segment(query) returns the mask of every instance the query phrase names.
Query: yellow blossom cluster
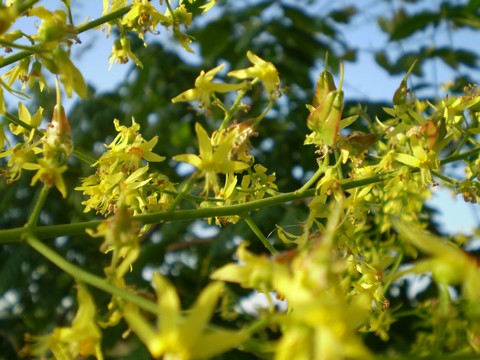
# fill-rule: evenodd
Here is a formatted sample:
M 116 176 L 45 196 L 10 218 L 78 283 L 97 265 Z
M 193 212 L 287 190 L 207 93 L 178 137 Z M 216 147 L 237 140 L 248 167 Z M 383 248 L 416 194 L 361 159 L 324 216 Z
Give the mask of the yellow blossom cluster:
M 24 135 L 24 141 L 16 144 L 5 151 L 0 152 L 0 157 L 8 157 L 7 169 L 3 170 L 8 182 L 12 182 L 18 180 L 22 174 L 23 170 L 37 171 L 30 182 L 33 186 L 39 181 L 50 187 L 56 187 L 65 198 L 67 194 L 67 189 L 62 175 L 67 169 L 66 162 L 73 149 L 70 133 L 70 128 L 63 108 L 61 104 L 57 104 L 54 108 L 52 121 L 48 125 L 47 129 L 40 138 L 37 135 L 37 129 L 42 120 L 43 108 L 40 107 L 34 115 L 31 115 L 27 108 L 21 102 L 19 105 L 18 119 L 22 126 L 10 124 L 10 131 L 15 135 Z
M 148 210 L 154 211 L 167 208 L 172 200 L 167 191 L 175 192 L 175 189 L 166 176 L 156 173 L 149 173 L 148 162 L 161 162 L 165 158 L 151 151 L 158 141 L 158 136 L 146 141 L 138 132 L 141 126 L 132 119 L 132 125 L 128 127 L 119 124 L 118 120 L 113 121 L 118 134 L 110 144 L 106 146 L 107 150 L 93 166 L 96 170 L 95 174 L 83 179 L 82 185 L 76 188 L 89 198 L 81 203 L 85 206 L 85 212 L 92 210 L 104 215 L 114 212 L 123 204 L 136 214 L 143 213 Z

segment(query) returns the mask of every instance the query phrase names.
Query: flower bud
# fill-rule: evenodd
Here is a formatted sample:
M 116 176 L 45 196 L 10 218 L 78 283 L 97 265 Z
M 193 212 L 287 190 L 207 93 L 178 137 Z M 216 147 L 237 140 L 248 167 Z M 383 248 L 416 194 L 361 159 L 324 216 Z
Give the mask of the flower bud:
M 77 34 L 75 27 L 67 24 L 56 19 L 50 19 L 46 20 L 43 20 L 39 27 L 37 35 L 40 41 L 45 43 L 49 42 L 58 41 L 69 38 L 75 38 Z
M 16 29 L 2 36 L 2 39 L 9 42 L 13 42 L 17 40 L 23 36 L 22 30 Z
M 402 105 L 406 103 L 408 99 L 407 98 L 409 90 L 408 87 L 407 81 L 416 63 L 416 61 L 414 61 L 407 73 L 402 80 L 399 87 L 397 89 L 394 94 L 393 99 L 393 104 L 396 105 Z
M 337 89 L 334 82 L 333 75 L 329 71 L 325 70 L 318 76 L 317 83 L 312 102 L 312 105 L 316 108 L 322 104 L 329 93 Z
M 73 150 L 73 146 L 71 136 L 71 131 L 63 106 L 59 105 L 55 105 L 52 120 L 47 128 L 46 135 L 45 149 L 46 151 L 46 157 L 57 157 L 60 163 L 64 163 Z
M 312 131 L 316 132 L 319 138 L 328 146 L 333 146 L 336 142 L 339 129 L 339 125 L 343 109 L 343 104 L 344 94 L 342 90 L 335 90 L 328 94 L 322 104 L 317 107 L 310 115 L 307 119 L 307 125 Z
M 0 6 L 0 35 L 5 33 L 9 28 L 16 18 L 17 16 L 17 11 L 16 7 L 12 6 L 13 7 L 4 7 L 2 6 L 4 5 Z

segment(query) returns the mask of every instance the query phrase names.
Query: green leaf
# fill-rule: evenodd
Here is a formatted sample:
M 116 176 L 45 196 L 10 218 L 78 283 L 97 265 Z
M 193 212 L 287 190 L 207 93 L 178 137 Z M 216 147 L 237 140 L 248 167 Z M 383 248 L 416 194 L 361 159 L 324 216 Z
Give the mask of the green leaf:
M 329 14 L 329 17 L 333 19 L 335 21 L 341 23 L 346 24 L 350 22 L 352 17 L 357 14 L 358 11 L 356 7 L 352 6 L 348 6 L 340 10 L 334 11 Z
M 400 21 L 395 22 L 395 26 L 393 30 L 390 35 L 390 41 L 400 40 L 408 37 L 416 33 L 426 29 L 430 25 L 438 25 L 440 14 L 425 11 L 409 17 L 405 17 Z
M 291 20 L 293 24 L 293 27 L 301 29 L 307 33 L 312 34 L 320 31 L 324 34 L 328 36 L 333 36 L 337 33 L 332 27 L 325 23 L 323 19 L 322 19 L 317 16 L 309 16 L 308 12 L 304 11 L 297 6 L 282 5 L 282 9 L 285 17 Z
M 341 120 L 339 124 L 339 129 L 342 129 L 347 127 L 357 120 L 359 116 L 360 115 L 355 115 L 351 116 Z
M 477 67 L 478 58 L 477 54 L 471 51 L 465 50 L 455 50 L 448 47 L 444 47 L 435 50 L 430 53 L 433 58 L 434 56 L 438 57 L 449 66 L 453 69 L 455 69 L 461 64 L 465 65 L 472 68 L 476 68 Z
M 201 45 L 202 49 L 202 54 L 208 59 L 217 59 L 223 51 L 224 52 L 230 45 L 230 35 L 233 31 L 233 23 L 227 18 L 210 23 L 201 30 L 191 33 Z M 215 41 L 211 41 L 211 39 L 215 39 Z
M 387 72 L 392 73 L 394 72 L 393 67 L 390 62 L 385 52 L 383 51 L 377 51 L 375 54 L 375 60 L 379 66 L 380 66 L 387 71 Z

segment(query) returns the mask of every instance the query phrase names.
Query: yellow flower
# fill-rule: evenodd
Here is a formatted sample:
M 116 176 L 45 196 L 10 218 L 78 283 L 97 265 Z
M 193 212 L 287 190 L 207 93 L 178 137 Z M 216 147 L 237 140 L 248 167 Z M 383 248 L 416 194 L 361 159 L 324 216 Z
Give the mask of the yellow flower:
M 124 36 L 124 37 L 115 40 L 109 59 L 109 68 L 111 69 L 113 63 L 123 64 L 127 63 L 130 59 L 134 61 L 137 66 L 143 69 L 143 65 L 136 55 L 131 51 L 130 41 L 131 40 Z
M 222 64 L 207 72 L 206 73 L 202 70 L 200 74 L 195 81 L 195 87 L 184 92 L 172 99 L 172 103 L 191 101 L 197 101 L 200 109 L 207 108 L 210 104 L 210 99 L 213 93 L 218 92 L 224 93 L 241 89 L 247 87 L 246 83 L 235 84 L 231 84 L 212 82 L 214 76 L 225 66 Z
M 18 117 L 25 123 L 29 125 L 34 128 L 36 128 L 42 123 L 43 108 L 39 107 L 37 111 L 34 115 L 31 115 L 29 111 L 23 103 L 19 102 L 18 109 Z M 11 132 L 16 135 L 25 134 L 29 134 L 29 141 L 32 141 L 34 135 L 33 131 L 26 130 L 24 127 L 20 126 L 10 123 L 9 126 Z
M 152 326 L 140 313 L 138 309 L 132 306 L 126 306 L 124 312 L 124 318 L 132 330 L 147 347 L 153 357 L 173 360 L 190 359 L 201 359 L 210 358 L 242 343 L 248 338 L 248 333 L 221 329 L 207 329 L 208 323 L 214 311 L 219 297 L 223 289 L 223 283 L 215 282 L 208 285 L 199 296 L 193 307 L 184 319 L 181 314 L 180 301 L 174 287 L 164 278 L 158 274 L 154 274 L 153 281 L 158 300 L 159 314 L 156 327 Z
M 476 302 L 480 299 L 480 276 L 477 261 L 471 255 L 449 243 L 428 233 L 412 227 L 395 219 L 393 223 L 400 236 L 409 242 L 421 251 L 429 256 L 415 262 L 412 268 L 407 269 L 406 272 L 411 273 L 424 273 L 431 272 L 434 280 L 443 285 L 461 285 L 465 295 L 468 300 Z
M 7 174 L 9 183 L 18 180 L 22 174 L 22 170 L 35 170 L 37 165 L 37 160 L 36 155 L 42 151 L 37 145 L 37 144 L 19 143 L 4 152 L 0 152 L 0 158 L 9 156 L 10 157 L 7 164 L 8 168 Z
M 165 160 L 165 157 L 155 154 L 152 150 L 158 141 L 158 136 L 153 137 L 151 140 L 147 141 L 137 132 L 140 130 L 140 126 L 132 117 L 132 126 L 128 128 L 123 125 L 119 125 L 119 121 L 115 118 L 114 122 L 115 128 L 119 133 L 113 141 L 107 146 L 110 150 L 111 154 L 115 154 L 115 159 L 118 160 L 131 162 L 134 167 L 138 167 L 141 163 L 141 160 L 144 159 L 149 162 L 161 162 Z
M 273 64 L 264 60 L 250 51 L 247 52 L 247 57 L 254 66 L 245 69 L 230 71 L 227 75 L 240 79 L 257 79 L 262 81 L 265 89 L 270 99 L 281 97 L 280 82 L 278 72 Z
M 40 357 L 50 350 L 56 359 L 74 360 L 80 357 L 95 356 L 97 360 L 103 360 L 103 355 L 101 349 L 101 340 L 102 334 L 98 326 L 95 321 L 96 308 L 93 300 L 84 285 L 78 284 L 77 301 L 78 299 L 78 310 L 71 327 L 66 327 L 56 328 L 51 335 L 36 337 L 37 342 L 33 346 L 32 354 Z
M 38 180 L 39 180 L 48 186 L 51 187 L 55 186 L 60 192 L 65 199 L 67 192 L 65 183 L 61 175 L 68 169 L 66 165 L 59 166 L 52 162 L 42 158 L 43 159 L 38 159 L 38 164 L 32 164 L 26 169 L 31 170 L 38 170 L 36 174 L 33 177 L 31 183 L 32 186 L 36 184 Z
M 367 297 L 360 297 L 348 305 L 341 299 L 324 293 L 317 298 L 294 309 L 291 313 L 283 315 L 280 319 L 283 330 L 282 336 L 277 344 L 274 360 L 301 359 L 365 359 L 372 358 L 370 353 L 357 334 L 357 329 L 365 320 L 369 313 L 370 302 Z
M 199 146 L 199 155 L 189 154 L 183 154 L 172 157 L 174 161 L 186 162 L 196 167 L 205 177 L 206 184 L 204 190 L 213 189 L 216 193 L 220 191 L 217 179 L 217 173 L 227 174 L 241 171 L 250 167 L 249 164 L 239 161 L 231 160 L 230 154 L 234 145 L 236 133 L 232 132 L 221 141 L 215 149 L 212 145 L 211 140 L 206 131 L 199 123 L 196 123 L 195 128 L 197 134 Z
M 147 0 L 133 0 L 131 10 L 122 18 L 122 25 L 125 25 L 131 28 L 137 32 L 139 37 L 143 40 L 145 32 L 153 32 L 159 23 L 166 25 L 170 25 L 172 20 L 168 17 L 162 14 Z

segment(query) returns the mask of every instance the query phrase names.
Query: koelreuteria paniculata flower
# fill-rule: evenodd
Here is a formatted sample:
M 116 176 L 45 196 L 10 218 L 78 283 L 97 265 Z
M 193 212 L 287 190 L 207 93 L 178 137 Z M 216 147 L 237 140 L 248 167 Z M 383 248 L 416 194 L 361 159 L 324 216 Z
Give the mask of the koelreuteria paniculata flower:
M 33 116 L 24 105 L 20 103 L 19 108 L 18 115 L 21 125 L 16 125 L 10 124 L 10 130 L 13 135 L 23 135 L 25 142 L 18 143 L 9 149 L 0 153 L 0 157 L 9 157 L 7 165 L 7 169 L 4 173 L 9 183 L 18 180 L 22 174 L 22 170 L 35 170 L 36 172 L 31 181 L 31 185 L 35 185 L 39 181 L 50 187 L 56 187 L 65 199 L 67 195 L 67 189 L 62 175 L 67 169 L 67 160 L 72 152 L 73 147 L 68 120 L 60 100 L 60 90 L 57 82 L 57 99 L 58 103 L 54 107 L 52 119 L 40 138 L 36 133 L 42 121 L 43 108 L 40 107 Z
M 209 329 L 208 324 L 213 314 L 224 287 L 221 282 L 213 282 L 203 289 L 193 306 L 184 317 L 181 313 L 180 300 L 176 291 L 169 281 L 158 274 L 154 274 L 152 281 L 157 297 L 157 302 L 160 312 L 155 325 L 151 324 L 141 313 L 138 308 L 131 306 L 126 306 L 123 315 L 131 329 L 146 345 L 151 355 L 157 358 L 161 357 L 174 359 L 206 359 L 222 353 L 240 344 L 249 338 L 249 334 L 245 331 L 235 331 L 217 328 Z
M 147 142 L 139 133 L 140 125 L 132 118 L 132 125 L 128 127 L 121 125 L 117 119 L 113 121 L 118 134 L 112 142 L 106 146 L 106 150 L 97 162 L 92 165 L 96 170 L 95 174 L 84 179 L 81 186 L 75 189 L 90 197 L 81 203 L 85 206 L 85 212 L 92 210 L 104 215 L 117 211 L 121 206 L 125 206 L 136 214 L 143 213 L 150 210 L 158 210 L 163 207 L 167 209 L 171 200 L 170 195 L 162 196 L 162 190 L 175 191 L 173 186 L 164 175 L 150 172 L 148 162 L 162 162 L 165 158 L 152 151 L 158 141 L 157 135 Z
M 38 336 L 31 338 L 34 342 L 32 350 L 32 354 L 39 357 L 43 357 L 49 352 L 57 359 L 75 359 L 82 357 L 94 356 L 98 360 L 103 360 L 103 354 L 101 348 L 102 333 L 96 322 L 96 304 L 84 284 L 77 284 L 77 297 L 78 309 L 70 327 L 56 327 L 50 335 Z

